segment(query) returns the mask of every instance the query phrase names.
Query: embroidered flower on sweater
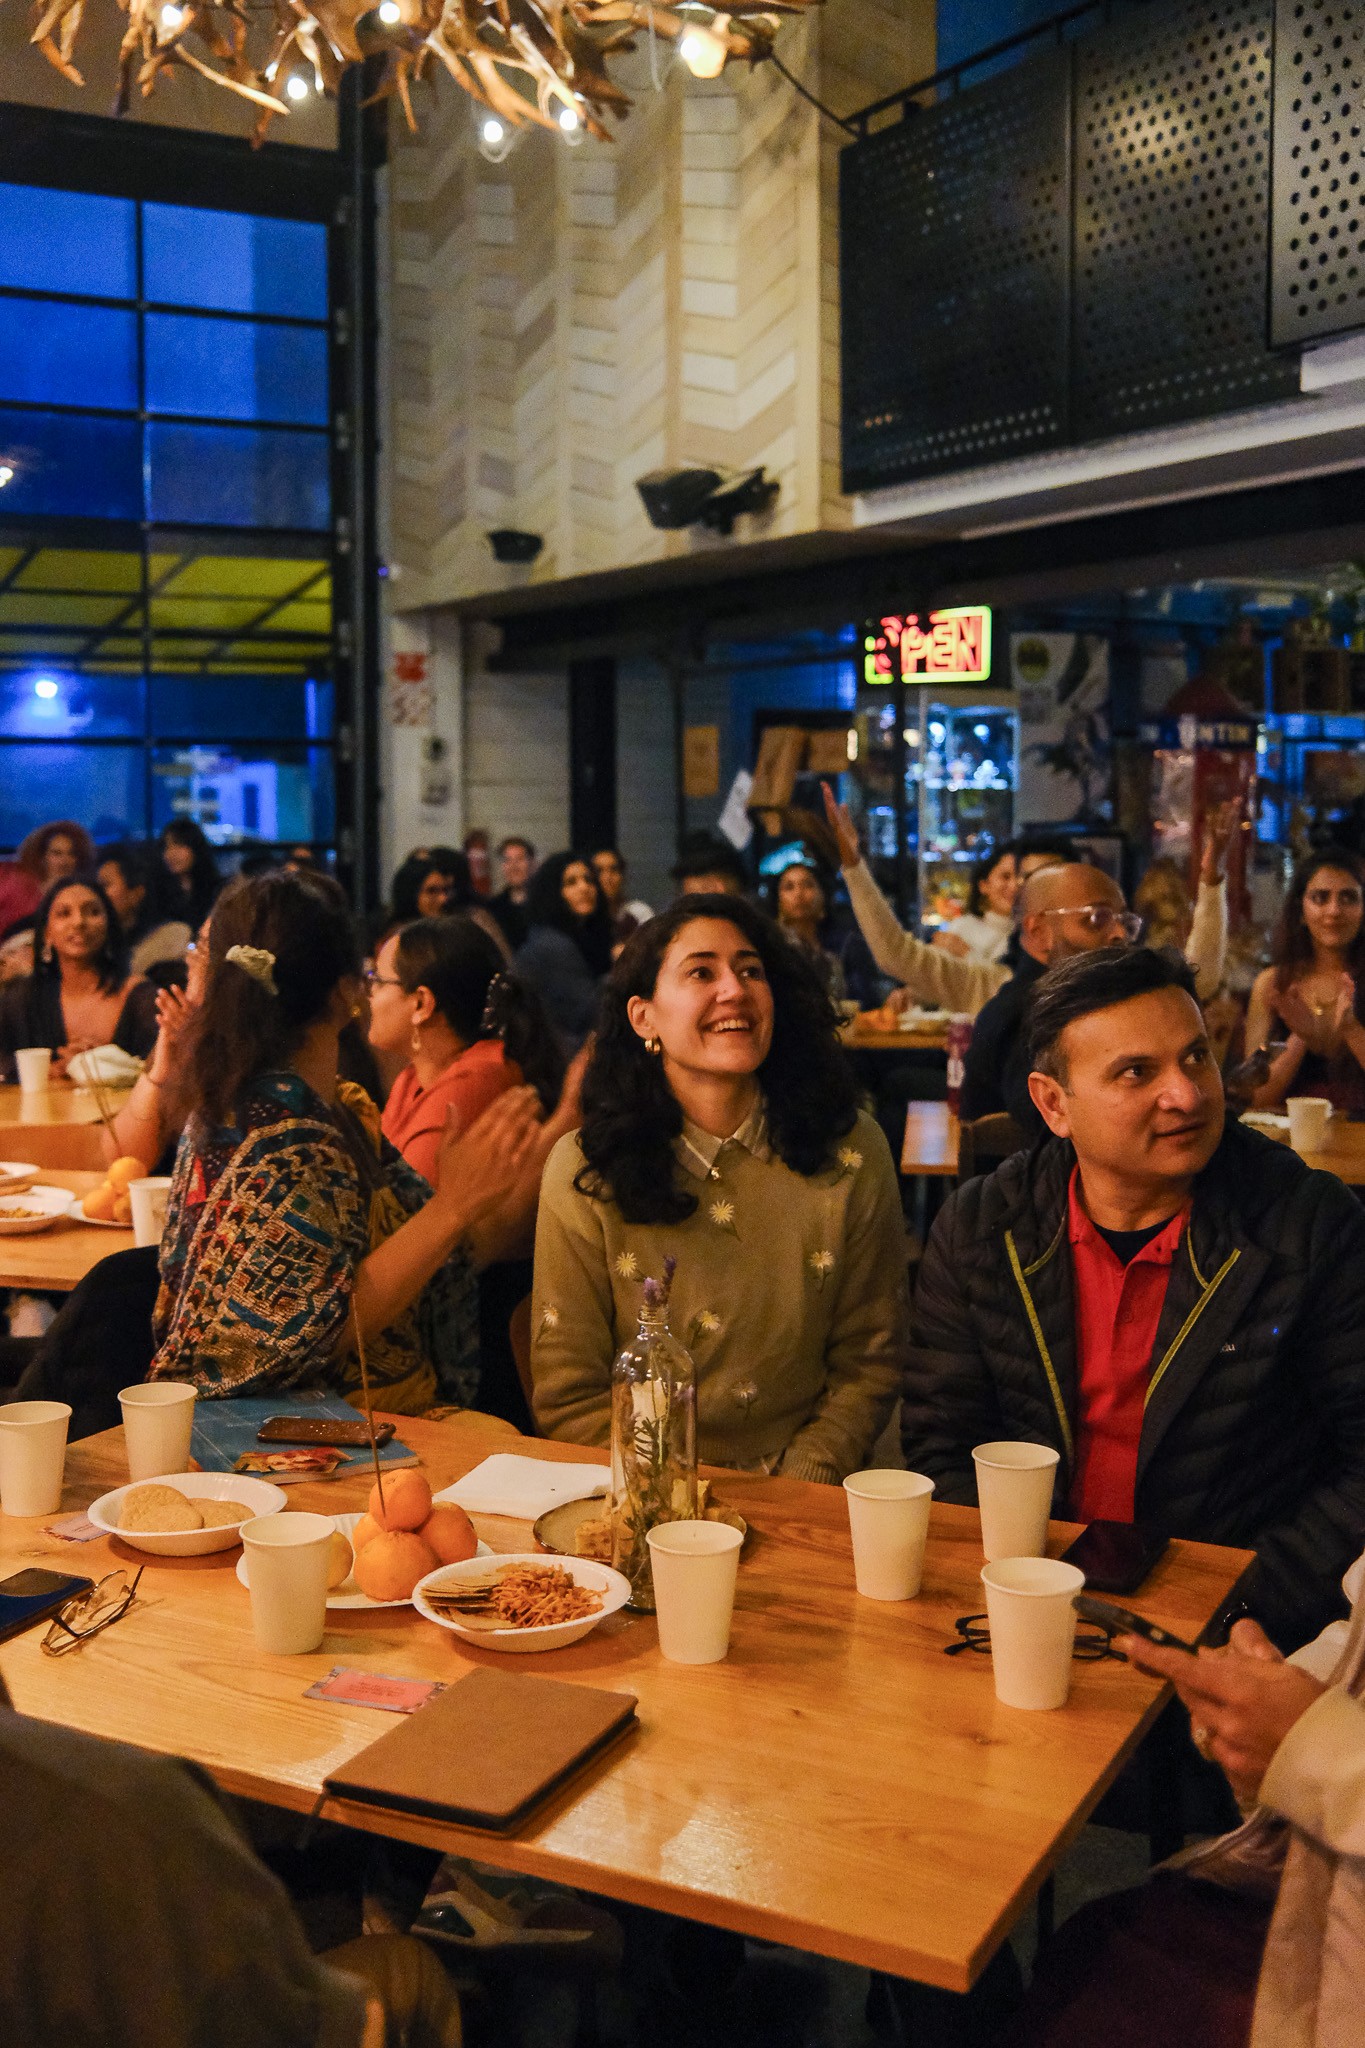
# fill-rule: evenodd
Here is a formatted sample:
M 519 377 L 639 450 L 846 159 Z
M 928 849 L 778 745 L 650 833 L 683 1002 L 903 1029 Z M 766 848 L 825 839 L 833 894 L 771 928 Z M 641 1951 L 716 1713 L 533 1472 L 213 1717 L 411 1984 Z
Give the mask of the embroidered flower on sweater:
M 735 1223 L 735 1203 L 730 1200 L 717 1200 L 709 1205 L 709 1215 L 715 1225 L 731 1234 L 738 1235 Z
M 863 1164 L 863 1156 L 858 1150 L 850 1146 L 844 1146 L 839 1149 L 837 1157 L 840 1166 L 846 1174 L 857 1172 Z
M 722 1326 L 721 1317 L 713 1310 L 705 1307 L 693 1317 L 689 1332 L 689 1342 L 695 1344 L 701 1337 L 713 1337 L 720 1333 Z
M 542 1310 L 541 1321 L 542 1328 L 553 1329 L 558 1327 L 561 1319 L 559 1309 L 552 1304 L 546 1304 Z
M 629 1252 L 620 1252 L 613 1261 L 615 1271 L 619 1277 L 625 1280 L 634 1280 L 639 1278 L 639 1267 L 636 1255 Z
M 818 1286 L 822 1288 L 825 1282 L 835 1265 L 835 1257 L 831 1251 L 825 1249 L 810 1254 L 809 1264 L 816 1277 Z

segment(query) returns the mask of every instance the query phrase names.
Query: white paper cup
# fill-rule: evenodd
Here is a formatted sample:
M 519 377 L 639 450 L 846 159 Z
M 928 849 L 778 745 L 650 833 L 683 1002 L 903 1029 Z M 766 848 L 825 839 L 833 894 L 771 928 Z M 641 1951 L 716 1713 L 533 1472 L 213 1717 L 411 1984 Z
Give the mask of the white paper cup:
M 1324 1142 L 1331 1103 L 1327 1098 L 1305 1097 L 1287 1098 L 1285 1106 L 1289 1121 L 1291 1147 L 1301 1153 L 1319 1150 Z
M 660 1650 L 667 1660 L 687 1664 L 705 1664 L 723 1660 L 728 1649 L 739 1554 L 743 1538 L 741 1532 L 725 1524 L 702 1521 L 684 1521 L 659 1525 L 646 1533 L 652 1562 Z
M 898 1469 L 874 1469 L 853 1474 L 842 1481 L 847 1499 L 854 1554 L 855 1583 L 859 1594 L 874 1600 L 899 1601 L 916 1597 L 920 1588 L 934 1482 L 923 1475 Z
M 981 1575 L 985 1589 L 996 1697 L 1004 1705 L 1031 1710 L 1052 1710 L 1065 1705 L 1069 1693 L 1076 1615 L 1071 1599 L 1084 1586 L 1084 1572 L 1059 1560 L 1025 1557 L 996 1560 L 983 1566 Z
M 66 1403 L 43 1400 L 14 1402 L 0 1409 L 0 1511 L 15 1517 L 32 1517 L 56 1512 L 61 1502 L 68 1425 L 72 1410 Z
M 23 1093 L 35 1093 L 44 1091 L 48 1088 L 52 1054 L 49 1048 L 42 1047 L 17 1049 L 14 1055 L 20 1088 Z
M 192 1385 L 174 1382 L 152 1382 L 133 1385 L 119 1392 L 130 1480 L 137 1481 L 182 1472 L 188 1468 L 196 1390 Z
M 1000 1558 L 1039 1557 L 1044 1555 L 1059 1452 L 1051 1447 L 1025 1442 L 1001 1441 L 979 1445 L 973 1452 L 982 1524 L 983 1551 L 988 1562 Z
M 131 1208 L 131 1218 L 136 1247 L 147 1247 L 160 1245 L 166 1220 L 169 1192 L 172 1184 L 170 1176 L 152 1176 L 133 1180 L 128 1186 Z
M 268 1654 L 302 1654 L 318 1649 L 324 1635 L 333 1521 L 330 1517 L 304 1512 L 287 1511 L 243 1523 L 240 1533 L 246 1557 L 256 1648 Z

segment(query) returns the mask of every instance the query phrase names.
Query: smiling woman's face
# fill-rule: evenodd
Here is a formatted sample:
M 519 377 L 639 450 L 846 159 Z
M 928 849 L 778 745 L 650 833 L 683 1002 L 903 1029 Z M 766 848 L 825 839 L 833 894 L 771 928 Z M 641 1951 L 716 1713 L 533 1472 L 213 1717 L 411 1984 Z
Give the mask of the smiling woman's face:
M 108 934 L 108 922 L 100 899 L 86 885 L 74 884 L 59 891 L 49 908 L 44 941 L 59 958 L 82 962 L 94 959 L 104 945 Z
M 760 958 L 739 928 L 720 918 L 697 918 L 682 926 L 665 953 L 651 997 L 630 999 L 629 1020 L 640 1038 L 660 1040 L 666 1070 L 671 1066 L 697 1073 L 743 1075 L 755 1073 L 769 1054 L 773 1029 L 773 995 Z

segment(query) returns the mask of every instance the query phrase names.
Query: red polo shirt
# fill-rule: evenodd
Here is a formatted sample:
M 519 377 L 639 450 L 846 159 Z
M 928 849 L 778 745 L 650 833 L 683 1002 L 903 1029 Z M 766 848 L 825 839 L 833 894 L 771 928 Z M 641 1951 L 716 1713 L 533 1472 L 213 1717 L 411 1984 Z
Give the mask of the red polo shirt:
M 1075 1330 L 1079 1397 L 1070 1513 L 1078 1520 L 1133 1521 L 1138 1449 L 1156 1335 L 1169 1280 L 1172 1260 L 1189 1214 L 1189 1203 L 1124 1266 L 1082 1207 L 1079 1170 L 1074 1168 L 1069 1187 L 1069 1234 L 1073 1269 Z

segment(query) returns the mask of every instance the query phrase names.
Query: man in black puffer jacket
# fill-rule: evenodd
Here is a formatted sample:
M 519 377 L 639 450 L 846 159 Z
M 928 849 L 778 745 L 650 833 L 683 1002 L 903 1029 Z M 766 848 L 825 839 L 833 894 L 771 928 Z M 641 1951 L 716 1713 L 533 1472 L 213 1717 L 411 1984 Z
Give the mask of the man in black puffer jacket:
M 1309 1170 L 1292 1151 L 1224 1117 L 1221 1087 L 1185 966 L 1172 955 L 1110 949 L 1068 961 L 1038 982 L 1029 1018 L 1032 1096 L 1054 1136 L 957 1191 L 938 1216 L 919 1276 L 901 1422 L 907 1465 L 934 1478 L 940 1500 L 974 1504 L 973 1446 L 1000 1438 L 1050 1443 L 1061 1453 L 1054 1513 L 1133 1520 L 1158 1533 L 1256 1549 L 1244 1592 L 1249 1609 L 1283 1650 L 1297 1646 L 1345 1611 L 1340 1577 L 1365 1544 L 1365 1211 L 1334 1175 Z

